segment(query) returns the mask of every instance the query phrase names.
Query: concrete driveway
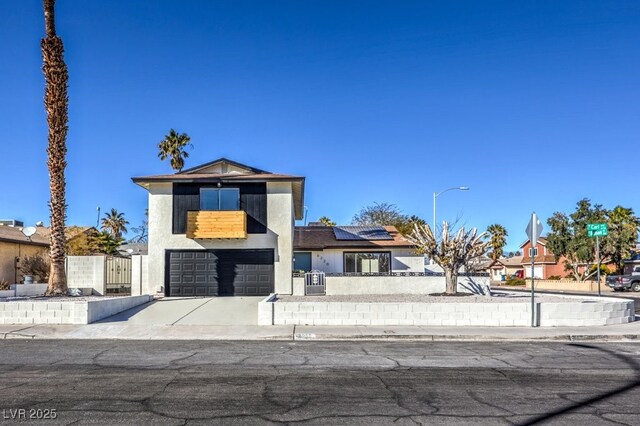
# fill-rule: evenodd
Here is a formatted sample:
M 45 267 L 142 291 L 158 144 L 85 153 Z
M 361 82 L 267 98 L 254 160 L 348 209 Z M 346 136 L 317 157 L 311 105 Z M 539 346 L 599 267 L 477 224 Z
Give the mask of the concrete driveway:
M 265 297 L 214 297 L 192 298 L 164 298 L 131 309 L 102 320 L 97 323 L 122 323 L 138 325 L 257 325 L 258 311 L 258 302 Z

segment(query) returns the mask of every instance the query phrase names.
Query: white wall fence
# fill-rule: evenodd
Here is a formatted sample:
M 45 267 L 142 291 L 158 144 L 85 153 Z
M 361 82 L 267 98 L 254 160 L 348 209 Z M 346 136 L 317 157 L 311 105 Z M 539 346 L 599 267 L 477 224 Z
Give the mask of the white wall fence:
M 126 258 L 99 255 L 97 256 L 68 256 L 66 262 L 67 283 L 69 288 L 91 288 L 96 295 L 104 295 L 109 292 L 122 293 L 127 293 L 131 291 L 133 295 L 140 295 L 141 283 L 145 283 L 147 279 L 147 255 L 136 255 Z M 132 291 L 135 287 L 137 292 Z
M 69 288 L 92 288 L 95 294 L 102 295 L 106 294 L 106 276 L 105 271 L 106 267 L 105 256 L 68 256 L 66 262 L 67 284 Z
M 445 278 L 441 276 L 404 276 L 373 275 L 369 276 L 325 276 L 326 295 L 359 295 L 410 294 L 423 294 L 442 293 L 446 290 Z M 489 294 L 490 281 L 488 276 L 458 276 L 458 292 L 480 294 Z M 305 283 L 303 277 L 293 277 L 293 295 L 305 295 Z
M 0 303 L 0 324 L 89 324 L 142 304 L 152 301 L 154 297 L 147 295 L 131 297 L 115 297 L 98 300 L 72 301 L 56 301 L 55 298 L 46 300 L 34 301 L 16 301 Z
M 309 297 L 309 302 L 285 302 L 277 300 L 277 295 L 273 295 L 259 303 L 258 325 L 313 325 L 317 326 L 354 325 L 404 325 L 429 326 L 531 326 L 531 305 L 527 303 L 374 303 L 350 302 L 313 302 L 313 297 Z M 594 326 L 626 323 L 634 321 L 634 301 L 612 298 L 596 298 L 588 300 L 567 297 L 566 303 L 537 303 L 535 321 L 538 326 Z

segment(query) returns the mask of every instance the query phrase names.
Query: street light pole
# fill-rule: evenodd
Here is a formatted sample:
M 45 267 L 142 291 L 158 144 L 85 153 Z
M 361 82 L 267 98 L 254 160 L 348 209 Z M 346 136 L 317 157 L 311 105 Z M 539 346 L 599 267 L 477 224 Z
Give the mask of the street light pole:
M 433 231 L 435 237 L 436 235 L 436 202 L 437 194 L 435 191 L 433 194 Z
M 466 191 L 470 189 L 469 187 L 464 186 L 460 186 L 458 187 L 454 187 L 448 188 L 439 192 L 434 192 L 433 195 L 433 228 L 434 236 L 436 233 L 436 201 L 437 197 L 446 192 L 453 190 L 457 190 Z
M 436 220 L 436 201 L 438 196 L 446 192 L 453 190 L 457 190 L 466 191 L 470 189 L 469 187 L 464 186 L 461 186 L 457 187 L 451 187 L 446 189 L 439 192 L 434 192 L 433 195 L 433 229 L 432 229 L 434 236 L 437 241 Z M 429 263 L 433 264 L 433 259 L 431 259 Z

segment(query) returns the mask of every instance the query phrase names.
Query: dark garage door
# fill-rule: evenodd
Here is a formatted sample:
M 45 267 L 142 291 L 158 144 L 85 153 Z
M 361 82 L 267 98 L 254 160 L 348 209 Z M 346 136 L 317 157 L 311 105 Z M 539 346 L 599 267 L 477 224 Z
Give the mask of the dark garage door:
M 274 257 L 273 250 L 202 250 L 198 251 L 167 251 L 167 287 L 165 293 L 170 296 L 229 296 L 233 295 L 240 296 L 267 295 L 273 292 L 274 286 Z

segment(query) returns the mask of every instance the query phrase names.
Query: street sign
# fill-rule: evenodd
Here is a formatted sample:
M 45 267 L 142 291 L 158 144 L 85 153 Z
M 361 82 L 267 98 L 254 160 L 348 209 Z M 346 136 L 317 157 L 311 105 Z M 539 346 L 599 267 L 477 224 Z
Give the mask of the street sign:
M 526 232 L 532 247 L 535 248 L 539 238 L 542 233 L 543 226 L 537 217 L 536 212 L 532 213 L 530 221 L 526 229 Z M 535 254 L 532 249 L 531 262 L 531 326 L 534 327 L 537 325 L 536 316 L 535 291 Z
M 608 224 L 604 223 L 597 223 L 593 224 L 587 224 L 587 236 L 590 237 L 603 237 L 608 235 Z
M 533 213 L 530 221 L 526 229 L 526 233 L 533 247 L 536 245 L 539 238 L 542 233 L 543 227 L 542 223 L 540 222 L 535 213 Z

